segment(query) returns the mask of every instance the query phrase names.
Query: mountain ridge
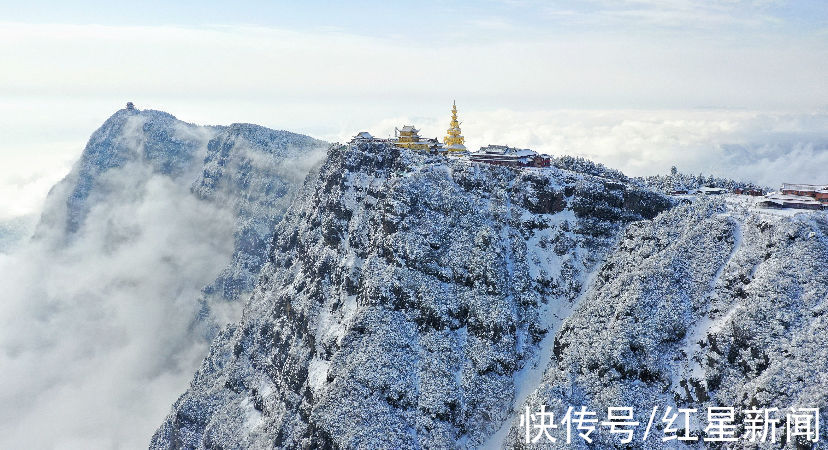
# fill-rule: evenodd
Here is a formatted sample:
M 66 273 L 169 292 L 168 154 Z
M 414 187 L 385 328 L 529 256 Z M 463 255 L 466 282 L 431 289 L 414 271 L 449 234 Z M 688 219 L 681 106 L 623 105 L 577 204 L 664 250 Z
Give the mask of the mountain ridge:
M 34 237 L 1 259 L 5 291 L 0 319 L 0 364 L 4 369 L 4 385 L 0 390 L 0 421 L 9 427 L 0 437 L 0 448 L 54 448 L 69 445 L 91 447 L 141 447 L 189 378 L 218 328 L 238 318 L 241 301 L 251 289 L 266 258 L 273 228 L 307 172 L 329 144 L 307 136 L 250 125 L 202 126 L 184 122 L 165 112 L 122 109 L 114 113 L 93 135 L 70 173 L 50 190 Z M 43 430 L 41 417 L 56 417 L 64 427 L 59 430 Z
M 452 447 L 457 440 L 479 445 L 506 419 L 514 391 L 510 378 L 526 363 L 550 328 L 539 315 L 554 301 L 569 304 L 578 296 L 586 276 L 623 223 L 654 216 L 671 205 L 668 198 L 633 185 L 563 170 L 525 171 L 422 155 L 388 145 L 332 146 L 324 165 L 307 179 L 304 191 L 275 230 L 273 251 L 239 323 L 219 334 L 188 392 L 181 397 L 153 440 L 150 448 L 231 446 L 408 447 Z

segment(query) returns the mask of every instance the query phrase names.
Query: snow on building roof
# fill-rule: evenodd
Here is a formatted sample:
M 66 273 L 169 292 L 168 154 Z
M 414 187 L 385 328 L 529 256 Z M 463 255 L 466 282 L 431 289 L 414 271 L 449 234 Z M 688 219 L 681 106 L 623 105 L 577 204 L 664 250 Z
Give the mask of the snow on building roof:
M 363 132 L 359 132 L 356 136 L 355 134 L 354 139 L 373 139 L 373 136 L 369 133 L 365 131 L 361 131 Z
M 787 194 L 783 194 L 778 192 L 774 192 L 768 194 L 763 197 L 763 200 L 771 201 L 775 203 L 795 203 L 804 204 L 821 205 L 821 203 L 817 200 L 812 197 Z
M 522 149 L 514 148 L 502 145 L 490 145 L 480 148 L 476 154 L 500 155 L 518 158 L 537 155 L 537 152 L 529 149 Z
M 782 190 L 810 191 L 823 191 L 828 190 L 828 185 L 817 185 L 803 184 L 783 183 Z
M 418 130 L 413 126 L 409 125 L 405 125 L 399 130 L 402 131 L 406 131 L 417 132 L 420 130 Z

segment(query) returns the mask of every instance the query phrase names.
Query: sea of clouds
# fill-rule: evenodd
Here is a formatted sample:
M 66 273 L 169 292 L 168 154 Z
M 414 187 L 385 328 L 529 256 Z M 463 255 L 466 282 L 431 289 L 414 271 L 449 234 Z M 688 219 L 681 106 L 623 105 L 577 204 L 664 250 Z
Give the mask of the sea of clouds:
M 0 283 L 3 301 L 0 305 L 0 366 L 3 372 L 0 387 L 0 448 L 138 448 L 146 446 L 148 439 L 191 377 L 206 350 L 206 342 L 191 328 L 200 289 L 214 278 L 229 261 L 232 250 L 233 215 L 193 197 L 186 188 L 163 176 L 152 174 L 137 165 L 111 174 L 124 187 L 133 188 L 124 195 L 113 196 L 93 207 L 80 234 L 66 246 L 55 247 L 44 241 L 22 246 L 12 254 L 0 254 Z
M 755 182 L 776 189 L 783 182 L 828 183 L 828 112 L 793 113 L 716 110 L 613 110 L 525 111 L 501 110 L 478 112 L 461 110 L 462 127 L 468 147 L 471 151 L 488 144 L 500 144 L 532 149 L 547 154 L 581 156 L 620 170 L 633 177 L 668 173 L 673 165 L 684 173 L 698 173 Z M 421 135 L 442 137 L 448 125 L 447 117 L 398 117 L 377 122 L 367 129 L 384 138 L 393 133 L 394 127 L 413 122 L 421 128 Z
M 668 173 L 672 165 L 686 173 L 701 173 L 755 182 L 775 189 L 783 182 L 828 183 L 823 169 L 828 161 L 828 111 L 774 112 L 728 110 L 562 110 L 520 111 L 507 109 L 487 110 L 465 108 L 460 104 L 460 117 L 468 148 L 473 150 L 487 144 L 501 144 L 529 148 L 549 154 L 582 156 L 621 170 L 632 177 Z M 442 138 L 448 125 L 448 107 L 428 107 L 429 114 L 409 115 L 388 114 L 384 120 L 376 117 L 389 111 L 341 106 L 327 111 L 321 107 L 289 105 L 268 110 L 252 109 L 251 122 L 305 133 L 325 140 L 345 142 L 358 131 L 366 130 L 381 138 L 393 135 L 394 127 L 412 123 L 419 127 L 423 136 Z M 0 153 L 0 223 L 24 216 L 37 215 L 49 188 L 68 171 L 84 140 L 77 138 L 73 146 L 65 136 L 57 136 L 52 140 L 34 141 L 50 150 L 46 152 L 36 149 L 18 152 L 11 147 Z M 94 115 L 88 114 L 76 128 L 90 131 L 99 123 Z M 226 122 L 233 122 L 234 118 L 219 116 Z
M 234 249 L 234 233 L 248 218 L 238 217 L 239 209 L 255 207 L 244 202 L 257 200 L 256 192 L 240 192 L 237 182 L 223 183 L 209 200 L 195 194 L 191 187 L 202 171 L 207 142 L 216 133 L 209 128 L 173 127 L 178 139 L 202 143 L 181 175 L 164 175 L 144 158 L 142 116 L 135 116 L 117 138 L 128 149 L 127 164 L 98 175 L 88 202 L 90 209 L 77 233 L 66 234 L 66 200 L 77 183 L 77 170 L 52 187 L 40 223 L 36 225 L 39 210 L 0 221 L 0 401 L 0 448 L 54 448 L 101 449 L 145 447 L 178 396 L 182 394 L 208 349 L 204 325 L 223 325 L 238 319 L 242 303 L 207 297 L 211 316 L 198 323 L 201 289 L 213 282 L 230 263 Z M 234 140 L 234 157 L 224 170 L 241 176 L 240 164 L 250 164 L 256 174 L 270 174 L 299 184 L 310 169 L 325 155 L 324 149 L 312 149 L 290 160 L 250 147 L 241 139 Z M 270 182 L 266 177 L 245 180 L 249 189 L 258 190 Z M 17 178 L 7 179 L 5 184 L 15 186 Z M 17 207 L 35 207 L 16 202 Z

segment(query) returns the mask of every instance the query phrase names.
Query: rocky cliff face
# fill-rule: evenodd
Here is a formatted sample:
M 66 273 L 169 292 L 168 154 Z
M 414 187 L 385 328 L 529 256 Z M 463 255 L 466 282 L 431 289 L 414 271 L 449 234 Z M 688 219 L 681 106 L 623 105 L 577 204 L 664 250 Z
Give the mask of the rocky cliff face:
M 235 299 L 242 293 L 251 291 L 259 271 L 265 261 L 274 226 L 280 220 L 293 195 L 310 169 L 319 159 L 327 144 L 298 134 L 272 130 L 251 124 L 235 124 L 228 127 L 208 142 L 202 172 L 193 184 L 193 191 L 201 199 L 229 206 L 236 217 L 235 250 L 232 264 L 225 270 L 220 278 L 207 289 L 208 293 L 216 292 L 224 298 Z
M 317 155 L 324 155 L 327 144 L 306 136 L 244 124 L 221 127 L 204 127 L 182 122 L 165 112 L 120 110 L 95 132 L 71 173 L 51 190 L 34 240 L 1 257 L 0 360 L 3 381 L 0 385 L 0 448 L 140 448 L 157 427 L 206 354 L 212 335 L 228 322 L 238 320 L 241 310 L 239 299 L 247 298 L 266 259 L 274 228 Z M 44 427 L 44 418 L 53 418 L 61 427 Z M 0 224 L 0 246 L 6 236 Z
M 803 214 L 792 218 L 736 209 L 718 201 L 700 200 L 693 204 L 680 206 L 651 221 L 633 224 L 625 231 L 586 292 L 583 301 L 564 322 L 554 341 L 554 354 L 541 382 L 526 402 L 534 412 L 542 405 L 563 415 L 569 406 L 605 413 L 609 406 L 634 406 L 637 420 L 645 425 L 654 406 L 660 409 L 647 448 L 677 448 L 686 444 L 674 441 L 662 442 L 664 424 L 661 420 L 666 408 L 697 408 L 701 422 L 691 426 L 692 434 L 699 437 L 707 424 L 706 408 L 723 406 L 742 411 L 753 408 L 778 408 L 782 436 L 790 408 L 822 408 L 821 424 L 828 420 L 828 353 L 825 346 L 828 304 L 828 222 L 824 213 Z M 514 419 L 507 444 L 520 447 L 525 439 L 523 427 Z M 593 436 L 598 446 L 619 446 L 618 437 L 596 432 Z M 542 442 L 534 447 L 586 447 L 579 438 L 571 444 Z M 741 440 L 729 448 L 753 448 L 756 444 Z M 641 445 L 643 428 L 636 433 L 634 445 Z M 744 422 L 737 419 L 739 436 L 744 432 Z M 812 444 L 800 438 L 800 448 L 810 448 Z M 821 442 L 827 435 L 822 426 Z
M 174 179 L 194 176 L 198 170 L 197 164 L 204 156 L 205 143 L 221 131 L 219 127 L 201 127 L 180 121 L 170 114 L 159 111 L 144 111 L 123 109 L 117 112 L 93 133 L 79 160 L 66 178 L 51 189 L 35 234 L 41 239 L 48 238 L 62 244 L 81 228 L 92 206 L 109 196 L 121 194 L 105 176 L 112 171 L 136 163 L 147 167 L 147 173 L 159 173 Z
M 192 192 L 200 199 L 213 204 L 220 204 L 231 211 L 235 219 L 233 238 L 234 248 L 230 263 L 213 282 L 203 289 L 201 317 L 210 317 L 210 305 L 217 301 L 234 301 L 245 298 L 253 289 L 260 271 L 266 261 L 275 225 L 279 222 L 312 166 L 319 162 L 328 144 L 299 134 L 273 130 L 250 124 L 232 124 L 207 143 L 207 154 L 203 161 L 201 173 L 192 184 Z M 211 323 L 209 334 L 213 335 L 224 322 Z
M 428 157 L 380 144 L 332 147 L 322 168 L 308 177 L 304 188 L 274 232 L 271 254 L 240 321 L 219 333 L 190 386 L 152 439 L 151 448 L 319 447 L 324 448 L 445 448 L 480 445 L 509 424 L 513 410 L 536 388 L 550 359 L 554 335 L 581 295 L 584 287 L 627 223 L 652 218 L 670 206 L 667 198 L 619 180 L 558 169 L 520 170 Z
M 200 126 L 180 121 L 170 114 L 161 111 L 126 109 L 117 112 L 92 135 L 80 159 L 67 177 L 52 189 L 34 237 L 59 246 L 67 244 L 83 227 L 90 210 L 97 204 L 145 195 L 146 182 L 154 176 L 163 176 L 177 185 L 188 188 L 196 198 L 231 215 L 234 221 L 232 260 L 217 279 L 205 288 L 205 296 L 235 301 L 243 293 L 249 293 L 265 260 L 272 231 L 312 165 L 318 161 L 328 144 L 306 136 L 249 124 L 235 124 L 228 126 Z

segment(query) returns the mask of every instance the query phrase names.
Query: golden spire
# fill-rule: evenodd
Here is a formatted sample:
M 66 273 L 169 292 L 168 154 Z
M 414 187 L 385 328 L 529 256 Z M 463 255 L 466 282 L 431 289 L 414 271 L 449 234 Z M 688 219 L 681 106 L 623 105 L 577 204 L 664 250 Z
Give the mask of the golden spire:
M 460 125 L 457 114 L 456 102 L 453 99 L 452 113 L 452 117 L 450 122 L 450 126 L 447 130 L 447 134 L 444 139 L 444 144 L 446 149 L 449 153 L 454 152 L 461 152 L 466 151 L 466 147 L 464 145 L 464 138 L 461 133 Z

